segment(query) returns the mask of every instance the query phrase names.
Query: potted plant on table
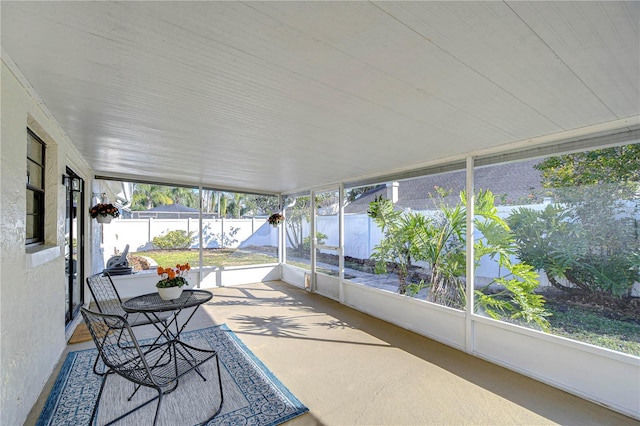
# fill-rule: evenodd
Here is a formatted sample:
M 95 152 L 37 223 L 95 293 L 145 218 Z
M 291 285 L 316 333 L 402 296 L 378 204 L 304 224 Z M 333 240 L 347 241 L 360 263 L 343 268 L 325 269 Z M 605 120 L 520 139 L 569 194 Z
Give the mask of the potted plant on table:
M 89 212 L 91 217 L 95 219 L 100 223 L 109 223 L 114 218 L 120 217 L 119 211 L 117 207 L 110 203 L 99 203 L 90 208 Z
M 171 300 L 179 298 L 182 292 L 182 286 L 189 285 L 187 278 L 190 267 L 189 263 L 182 264 L 184 265 L 177 264 L 175 268 L 168 268 L 158 267 L 157 274 L 163 277 L 156 285 L 160 297 L 164 300 Z

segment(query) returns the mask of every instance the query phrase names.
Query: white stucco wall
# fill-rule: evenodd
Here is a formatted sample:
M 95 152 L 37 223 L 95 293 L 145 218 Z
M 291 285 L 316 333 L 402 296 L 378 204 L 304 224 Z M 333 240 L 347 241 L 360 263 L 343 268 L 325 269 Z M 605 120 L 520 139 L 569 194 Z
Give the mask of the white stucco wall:
M 20 82 L 25 80 L 6 65 L 4 56 L 0 73 L 1 81 L 0 187 L 1 191 L 0 206 L 0 425 L 18 425 L 23 423 L 57 362 L 66 344 L 65 331 L 64 208 L 65 194 L 61 179 L 67 165 L 87 180 L 92 175 L 87 165 L 75 151 L 57 125 L 30 95 Z M 45 244 L 52 247 L 41 256 L 28 254 L 25 246 L 27 126 L 43 139 L 47 147 L 46 168 L 46 191 Z

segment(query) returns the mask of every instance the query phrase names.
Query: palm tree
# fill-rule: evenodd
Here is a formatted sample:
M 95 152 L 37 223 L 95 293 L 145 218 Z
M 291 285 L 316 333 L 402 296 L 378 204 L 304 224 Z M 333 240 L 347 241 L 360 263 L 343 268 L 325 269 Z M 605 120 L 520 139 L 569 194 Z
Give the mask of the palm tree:
M 131 206 L 131 210 L 134 211 L 147 210 L 159 205 L 167 205 L 173 203 L 173 199 L 170 194 L 168 187 L 158 185 L 142 184 L 135 183 L 134 187 Z

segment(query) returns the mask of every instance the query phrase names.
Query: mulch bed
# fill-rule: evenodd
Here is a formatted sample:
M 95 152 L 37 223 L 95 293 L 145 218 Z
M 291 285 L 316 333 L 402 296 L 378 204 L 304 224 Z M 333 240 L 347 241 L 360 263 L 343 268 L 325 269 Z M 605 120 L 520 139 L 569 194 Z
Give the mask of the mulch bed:
M 147 270 L 151 267 L 148 261 L 142 257 L 134 255 L 128 255 L 127 260 L 129 264 L 133 269 L 134 271 Z

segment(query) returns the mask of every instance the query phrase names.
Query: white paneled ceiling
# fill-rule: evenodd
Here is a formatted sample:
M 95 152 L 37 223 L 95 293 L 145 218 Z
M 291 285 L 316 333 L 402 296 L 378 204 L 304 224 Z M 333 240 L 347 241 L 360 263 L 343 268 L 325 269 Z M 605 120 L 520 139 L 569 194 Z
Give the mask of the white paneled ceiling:
M 638 124 L 640 115 L 640 2 L 146 2 L 0 2 L 3 56 L 25 79 L 98 174 L 268 192 L 288 192 L 427 164 L 545 137 L 550 140 L 578 129 L 608 129 Z

